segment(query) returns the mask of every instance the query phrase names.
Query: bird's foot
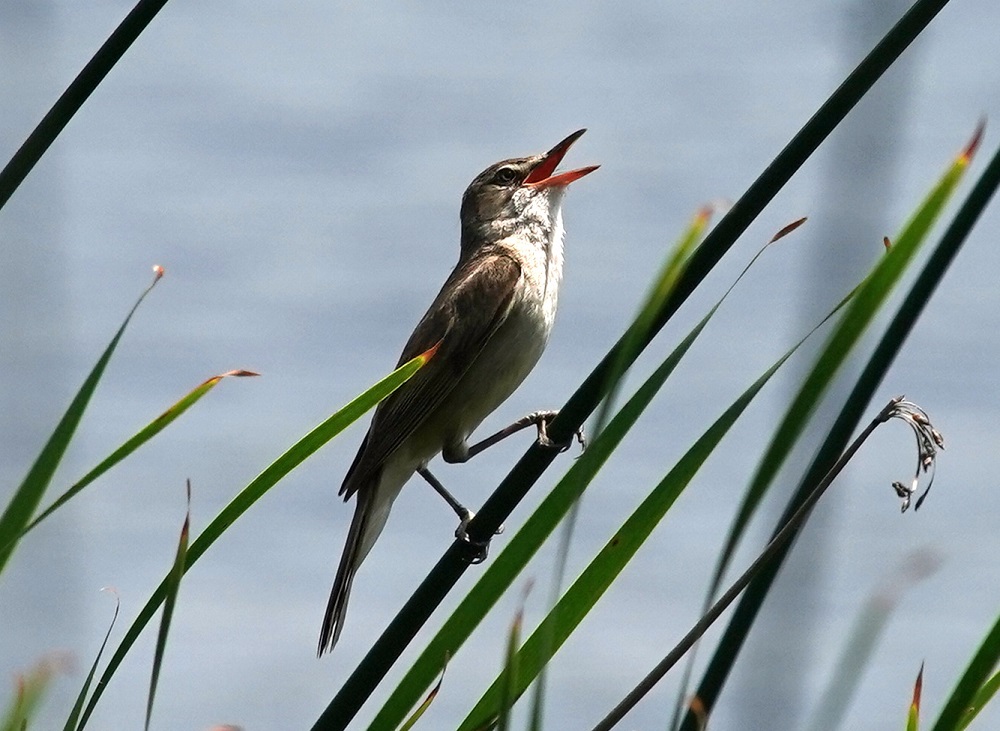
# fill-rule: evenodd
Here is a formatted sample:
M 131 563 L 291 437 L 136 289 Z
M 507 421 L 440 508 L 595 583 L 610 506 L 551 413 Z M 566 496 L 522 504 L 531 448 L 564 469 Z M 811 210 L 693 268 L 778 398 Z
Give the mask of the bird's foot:
M 470 564 L 478 564 L 483 562 L 487 558 L 489 549 L 490 539 L 484 541 L 474 540 L 468 533 L 468 526 L 475 516 L 474 512 L 466 509 L 455 532 L 456 538 L 467 544 L 471 549 L 467 555 L 467 559 Z M 494 533 L 498 535 L 504 532 L 504 525 L 501 524 Z
M 574 439 L 580 444 L 581 452 L 585 450 L 587 445 L 584 429 L 582 425 L 575 431 L 574 436 L 561 443 L 554 442 L 548 435 L 548 427 L 552 420 L 558 415 L 558 411 L 544 411 L 534 414 L 537 431 L 538 434 L 537 439 L 540 446 L 555 449 L 561 453 L 569 450 L 572 446 Z

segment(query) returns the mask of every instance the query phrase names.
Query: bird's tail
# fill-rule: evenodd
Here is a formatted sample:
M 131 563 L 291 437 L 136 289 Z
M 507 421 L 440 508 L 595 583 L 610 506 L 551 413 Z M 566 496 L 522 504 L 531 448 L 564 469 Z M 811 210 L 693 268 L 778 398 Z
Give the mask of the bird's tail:
M 357 490 L 357 503 L 328 603 L 326 609 L 318 643 L 317 656 L 333 650 L 340 636 L 346 616 L 346 610 L 355 573 L 384 527 L 392 500 L 380 501 L 377 482 L 368 489 Z

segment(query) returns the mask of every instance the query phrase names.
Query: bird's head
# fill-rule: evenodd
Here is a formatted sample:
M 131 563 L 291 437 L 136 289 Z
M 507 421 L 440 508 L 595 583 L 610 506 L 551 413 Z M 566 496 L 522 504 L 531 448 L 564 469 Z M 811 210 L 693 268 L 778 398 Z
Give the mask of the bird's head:
M 546 153 L 529 157 L 504 160 L 488 167 L 472 181 L 462 198 L 461 216 L 463 256 L 483 246 L 498 242 L 521 230 L 547 238 L 559 217 L 562 197 L 569 184 L 597 169 L 596 165 L 559 173 L 554 172 L 571 146 L 586 130 L 582 129 L 570 135 Z

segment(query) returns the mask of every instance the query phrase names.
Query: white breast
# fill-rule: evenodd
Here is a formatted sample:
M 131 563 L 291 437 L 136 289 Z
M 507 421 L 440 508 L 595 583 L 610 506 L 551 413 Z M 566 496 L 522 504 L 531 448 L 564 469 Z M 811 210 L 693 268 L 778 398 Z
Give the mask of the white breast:
M 555 320 L 563 263 L 563 225 L 561 211 L 562 189 L 555 187 L 524 198 L 519 212 L 521 225 L 518 236 L 509 236 L 499 241 L 498 245 L 508 250 L 521 264 L 521 278 L 506 319 L 443 404 L 441 410 L 452 415 L 453 421 L 446 429 L 445 448 L 453 454 L 461 453 L 469 436 L 487 416 L 509 397 L 524 380 L 539 360 Z

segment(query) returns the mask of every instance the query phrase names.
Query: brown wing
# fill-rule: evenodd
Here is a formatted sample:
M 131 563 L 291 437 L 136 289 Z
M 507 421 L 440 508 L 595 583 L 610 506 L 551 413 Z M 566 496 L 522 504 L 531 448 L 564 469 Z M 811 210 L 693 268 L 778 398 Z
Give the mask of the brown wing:
M 435 356 L 412 378 L 379 405 L 366 436 L 340 490 L 346 499 L 378 471 L 390 454 L 413 433 L 444 399 L 482 351 L 485 345 L 507 317 L 514 292 L 521 275 L 520 264 L 502 252 L 472 258 L 456 267 L 405 346 L 397 367 L 440 343 Z M 453 292 L 445 302 L 445 292 Z

